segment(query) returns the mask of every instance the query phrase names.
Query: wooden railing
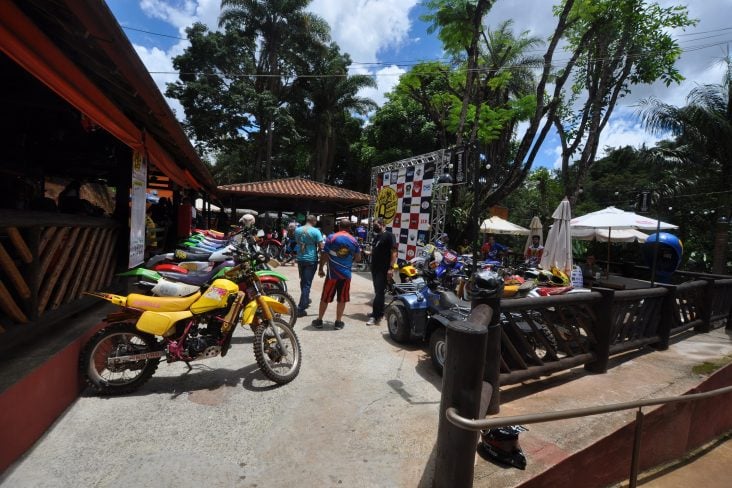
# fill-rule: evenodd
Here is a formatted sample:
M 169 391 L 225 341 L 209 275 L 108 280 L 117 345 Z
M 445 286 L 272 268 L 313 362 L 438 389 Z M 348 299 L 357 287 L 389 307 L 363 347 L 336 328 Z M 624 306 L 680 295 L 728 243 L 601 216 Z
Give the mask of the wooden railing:
M 588 293 L 536 298 L 506 299 L 501 301 L 501 326 L 500 385 L 518 383 L 582 365 L 592 372 L 605 372 L 611 356 L 650 345 L 660 350 L 667 349 L 670 337 L 690 329 L 705 333 L 718 326 L 730 325 L 730 312 L 732 308 L 732 279 L 703 279 L 676 286 L 667 285 L 651 288 L 619 291 L 597 288 Z
M 33 212 L 19 212 L 2 210 L 0 214 L 0 324 L 0 333 L 15 329 L 34 322 L 55 320 L 76 311 L 75 304 L 85 291 L 96 290 L 110 284 L 116 264 L 117 226 L 113 220 L 70 215 Z

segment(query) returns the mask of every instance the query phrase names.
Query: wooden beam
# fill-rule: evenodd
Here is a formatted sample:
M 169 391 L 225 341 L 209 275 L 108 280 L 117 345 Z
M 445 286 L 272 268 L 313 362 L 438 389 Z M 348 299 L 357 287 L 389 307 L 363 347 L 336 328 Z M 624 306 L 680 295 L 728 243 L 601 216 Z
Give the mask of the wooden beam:
M 6 229 L 10 238 L 10 239 L 21 258 L 26 264 L 30 264 L 33 259 L 32 253 L 19 231 L 16 227 L 9 227 Z
M 29 299 L 31 295 L 30 289 L 25 280 L 16 266 L 13 260 L 6 251 L 4 247 L 0 243 L 0 265 L 10 278 L 19 294 L 24 299 Z
M 80 238 L 79 236 L 76 252 L 73 253 L 71 262 L 70 262 L 59 286 L 55 293 L 51 306 L 52 309 L 57 309 L 64 300 L 66 291 L 77 269 L 77 264 L 80 258 L 84 253 L 91 233 L 89 228 L 82 228 Z
M 27 323 L 28 321 L 27 317 L 15 302 L 8 290 L 2 281 L 0 281 L 0 307 L 10 318 L 19 323 Z
M 66 236 L 71 228 L 68 227 L 63 227 L 57 232 L 55 232 L 55 236 L 45 247 L 44 251 L 40 253 L 41 257 L 41 263 L 40 270 L 41 280 L 44 280 L 46 272 L 52 260 L 54 260 L 56 252 L 61 244 L 65 241 Z
M 45 310 L 54 288 L 63 271 L 70 272 L 67 266 L 67 262 L 71 252 L 75 247 L 79 233 L 81 229 L 78 227 L 72 229 L 60 256 L 55 262 L 51 274 L 43 280 L 38 304 L 38 312 L 40 316 Z

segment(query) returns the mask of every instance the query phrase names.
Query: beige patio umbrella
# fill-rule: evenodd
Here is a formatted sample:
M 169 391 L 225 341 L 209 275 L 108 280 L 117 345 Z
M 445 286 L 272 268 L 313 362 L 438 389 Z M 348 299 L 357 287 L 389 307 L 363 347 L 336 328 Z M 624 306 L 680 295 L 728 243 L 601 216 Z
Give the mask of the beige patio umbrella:
M 543 226 L 538 216 L 534 216 L 530 223 L 529 230 L 530 232 L 527 239 L 524 249 L 524 256 L 529 248 L 533 243 L 532 238 L 535 234 L 539 236 L 539 244 L 543 246 L 544 245 L 543 232 Z
M 530 230 L 510 222 L 497 216 L 493 216 L 483 221 L 480 226 L 480 232 L 486 234 L 498 234 L 521 235 L 528 235 Z
M 565 197 L 559 205 L 552 215 L 554 222 L 550 229 L 547 237 L 544 252 L 540 264 L 542 268 L 548 270 L 554 265 L 569 276 L 572 270 L 573 262 L 570 226 L 571 212 L 569 200 Z

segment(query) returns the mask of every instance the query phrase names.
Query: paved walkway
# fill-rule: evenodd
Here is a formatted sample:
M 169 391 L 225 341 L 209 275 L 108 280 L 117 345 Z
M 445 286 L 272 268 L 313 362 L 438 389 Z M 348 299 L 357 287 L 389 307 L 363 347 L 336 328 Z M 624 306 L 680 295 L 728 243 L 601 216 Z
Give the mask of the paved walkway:
M 314 316 L 299 319 L 296 328 L 303 347 L 303 364 L 299 377 L 286 386 L 275 387 L 258 371 L 252 352 L 252 332 L 240 329 L 227 357 L 198 362 L 189 374 L 184 364 L 162 364 L 153 379 L 134 395 L 111 398 L 82 395 L 27 454 L 0 477 L 1 487 L 159 486 L 256 487 L 278 486 L 319 487 L 430 487 L 441 379 L 434 373 L 423 345 L 402 347 L 390 341 L 385 326 L 365 326 L 372 290 L 368 275 L 355 275 L 352 285 L 352 302 L 347 308 L 345 330 L 333 330 L 334 304 L 328 310 L 325 329 L 319 330 L 309 325 Z M 722 330 L 681 341 L 663 353 L 641 354 L 601 375 L 586 375 L 581 368 L 540 381 L 504 389 L 502 415 L 541 411 L 681 393 L 702 380 L 691 373 L 691 367 L 705 359 L 732 354 L 732 343 Z M 628 421 L 632 413 L 592 419 L 531 426 L 520 438 L 530 463 L 526 471 L 501 468 L 476 457 L 476 487 L 512 487 Z M 295 267 L 279 268 L 290 277 L 290 292 L 296 300 L 299 294 Z M 317 303 L 323 280 L 316 278 L 312 302 Z

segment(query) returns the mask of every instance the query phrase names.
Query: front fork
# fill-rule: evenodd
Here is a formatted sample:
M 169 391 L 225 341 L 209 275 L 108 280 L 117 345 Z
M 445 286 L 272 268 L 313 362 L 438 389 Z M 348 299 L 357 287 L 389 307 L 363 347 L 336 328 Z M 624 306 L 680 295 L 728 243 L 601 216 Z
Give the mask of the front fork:
M 261 294 L 256 297 L 257 304 L 262 313 L 263 320 L 271 326 L 274 335 L 281 353 L 285 356 L 287 355 L 287 349 L 277 327 L 275 327 L 273 322 L 274 316 L 270 308 L 268 303 L 263 299 Z

